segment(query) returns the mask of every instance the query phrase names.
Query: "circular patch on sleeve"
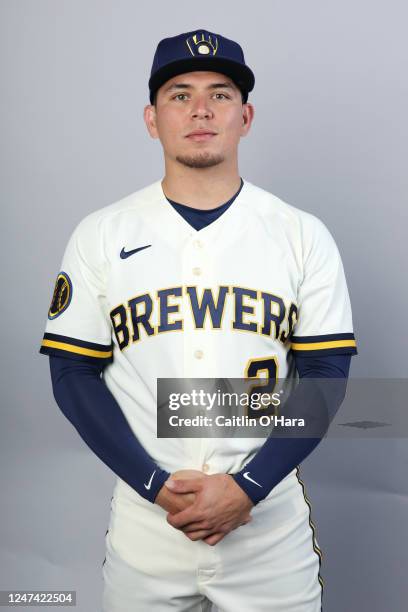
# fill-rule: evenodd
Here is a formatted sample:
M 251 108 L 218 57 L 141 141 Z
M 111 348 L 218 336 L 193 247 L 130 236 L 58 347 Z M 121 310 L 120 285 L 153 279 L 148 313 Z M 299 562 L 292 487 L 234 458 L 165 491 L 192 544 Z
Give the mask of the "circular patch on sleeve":
M 48 319 L 54 319 L 63 313 L 68 307 L 71 301 L 72 295 L 72 283 L 67 273 L 61 271 L 58 275 L 56 281 L 53 295 L 48 314 Z

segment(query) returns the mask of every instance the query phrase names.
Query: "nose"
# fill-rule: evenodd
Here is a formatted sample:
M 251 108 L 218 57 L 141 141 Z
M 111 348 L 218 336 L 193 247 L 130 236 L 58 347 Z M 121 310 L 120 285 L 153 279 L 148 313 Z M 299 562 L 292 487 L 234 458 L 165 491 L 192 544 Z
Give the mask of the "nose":
M 205 96 L 197 97 L 193 103 L 191 110 L 191 117 L 194 119 L 203 119 L 201 118 L 207 119 L 213 117 L 213 112 L 210 107 L 207 100 Z

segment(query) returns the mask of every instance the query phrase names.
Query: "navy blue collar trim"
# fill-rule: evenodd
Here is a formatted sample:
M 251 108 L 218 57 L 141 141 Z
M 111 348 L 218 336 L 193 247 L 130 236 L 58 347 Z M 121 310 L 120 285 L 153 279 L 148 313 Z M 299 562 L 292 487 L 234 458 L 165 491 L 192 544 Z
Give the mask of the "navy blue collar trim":
M 186 204 L 181 204 L 170 199 L 166 197 L 167 200 L 174 206 L 186 212 L 193 212 L 197 214 L 202 215 L 210 214 L 215 212 L 220 211 L 224 208 L 228 208 L 228 207 L 236 198 L 239 194 L 243 186 L 244 182 L 241 176 L 241 182 L 240 186 L 238 190 L 232 197 L 232 198 L 225 203 L 215 208 L 209 209 L 199 209 L 185 205 Z

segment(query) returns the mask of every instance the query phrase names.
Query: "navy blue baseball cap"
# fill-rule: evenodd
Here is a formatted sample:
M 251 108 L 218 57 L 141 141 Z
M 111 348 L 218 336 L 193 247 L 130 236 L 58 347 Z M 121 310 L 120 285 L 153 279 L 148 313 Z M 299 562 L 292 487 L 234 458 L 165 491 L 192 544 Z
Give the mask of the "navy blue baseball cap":
M 150 77 L 148 84 L 150 92 L 150 103 L 153 104 L 154 96 L 157 90 L 169 79 L 183 73 L 195 71 L 210 71 L 219 72 L 226 75 L 232 79 L 242 92 L 244 104 L 247 100 L 249 92 L 253 89 L 255 82 L 254 74 L 245 62 L 243 50 L 238 43 L 222 36 L 205 30 L 197 30 L 162 39 L 158 45 L 154 57 Z

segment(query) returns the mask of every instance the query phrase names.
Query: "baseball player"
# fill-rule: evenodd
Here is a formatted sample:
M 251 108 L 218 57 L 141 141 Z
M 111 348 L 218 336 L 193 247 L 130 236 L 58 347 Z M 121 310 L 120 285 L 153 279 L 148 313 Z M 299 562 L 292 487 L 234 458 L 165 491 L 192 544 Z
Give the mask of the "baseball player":
M 288 402 L 289 409 L 324 410 L 332 417 L 343 399 L 351 356 L 357 353 L 349 298 L 342 262 L 332 235 L 320 219 L 287 203 L 241 177 L 238 168 L 238 142 L 249 133 L 255 110 L 247 98 L 256 81 L 239 44 L 218 34 L 199 29 L 161 40 L 156 49 L 149 81 L 150 102 L 143 111 L 148 134 L 162 143 L 165 166 L 164 178 L 86 216 L 76 226 L 66 246 L 50 306 L 40 352 L 49 356 L 55 400 L 87 444 L 117 475 L 105 543 L 103 610 L 109 612 L 210 610 L 213 602 L 220 612 L 318 612 L 322 604 L 321 554 L 298 466 L 322 438 L 157 438 L 157 378 L 198 378 L 297 379 L 298 383 Z M 327 377 L 340 380 L 340 391 L 335 397 L 304 381 Z

